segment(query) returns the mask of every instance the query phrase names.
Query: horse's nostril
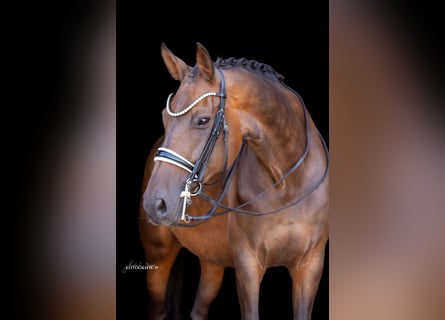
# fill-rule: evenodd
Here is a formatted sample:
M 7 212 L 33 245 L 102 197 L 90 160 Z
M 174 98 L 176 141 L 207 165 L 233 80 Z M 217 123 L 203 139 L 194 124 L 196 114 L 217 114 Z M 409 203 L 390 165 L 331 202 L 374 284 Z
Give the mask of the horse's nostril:
M 165 215 L 167 213 L 167 209 L 165 201 L 161 198 L 157 198 L 155 202 L 155 209 L 157 214 L 160 215 Z

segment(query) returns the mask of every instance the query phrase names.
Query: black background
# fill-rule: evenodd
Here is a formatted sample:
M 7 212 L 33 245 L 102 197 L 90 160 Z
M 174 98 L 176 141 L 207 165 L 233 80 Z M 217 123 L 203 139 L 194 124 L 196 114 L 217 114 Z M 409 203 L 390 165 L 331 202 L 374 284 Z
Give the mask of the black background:
M 286 7 L 241 9 L 236 6 L 207 7 L 165 8 L 160 7 L 155 10 L 143 6 L 118 3 L 117 8 L 117 263 L 117 319 L 145 319 L 148 302 L 148 297 L 145 285 L 145 271 L 128 271 L 124 274 L 121 270 L 132 261 L 145 263 L 138 232 L 138 210 L 144 164 L 154 142 L 163 132 L 161 113 L 168 94 L 176 90 L 179 83 L 171 78 L 161 58 L 160 49 L 161 43 L 165 43 L 171 51 L 189 65 L 195 65 L 196 42 L 203 44 L 213 58 L 243 57 L 268 64 L 285 77 L 285 83 L 297 91 L 302 97 L 319 130 L 328 143 L 328 48 L 328 3 L 303 3 Z M 284 268 L 268 269 L 261 286 L 260 303 L 260 318 L 265 319 L 292 319 L 290 278 Z M 228 268 L 222 288 L 210 311 L 210 319 L 237 319 L 239 314 L 233 269 Z M 199 276 L 199 265 L 197 259 L 185 250 L 181 258 L 185 271 L 184 276 L 183 311 L 185 316 L 190 312 Z M 327 246 L 325 268 L 314 306 L 313 319 L 328 319 L 328 280 L 329 260 Z

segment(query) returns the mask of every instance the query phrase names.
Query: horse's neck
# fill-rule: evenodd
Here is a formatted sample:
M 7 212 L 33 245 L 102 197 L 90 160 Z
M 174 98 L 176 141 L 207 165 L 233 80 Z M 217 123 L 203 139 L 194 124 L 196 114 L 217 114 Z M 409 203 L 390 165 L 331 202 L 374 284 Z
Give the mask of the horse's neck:
M 271 180 L 275 182 L 281 178 L 294 162 L 294 159 L 303 153 L 306 146 L 306 129 L 304 107 L 299 98 L 283 89 L 279 94 L 273 94 L 266 97 L 258 97 L 258 102 L 254 104 L 246 113 L 250 127 L 245 128 L 245 132 L 244 137 L 249 147 L 254 153 L 257 159 L 258 165 L 262 166 L 262 171 L 269 173 Z
M 278 163 L 272 163 L 260 157 L 264 155 L 257 152 L 248 145 L 245 153 L 240 162 L 238 170 L 236 172 L 236 186 L 233 191 L 232 195 L 235 196 L 230 200 L 232 207 L 253 199 L 259 199 L 252 202 L 253 210 L 257 210 L 260 212 L 266 212 L 282 206 L 282 200 L 285 203 L 290 203 L 310 190 L 321 178 L 326 167 L 326 157 L 317 130 L 310 120 L 311 127 L 309 142 L 309 150 L 305 158 L 304 155 L 304 150 L 285 151 L 289 161 L 286 167 Z M 303 157 L 302 163 L 294 171 L 290 171 L 295 164 Z M 276 177 L 272 177 L 271 168 L 276 170 Z M 280 179 L 282 183 L 276 184 Z M 258 198 L 257 195 L 265 194 Z
M 243 194 L 237 194 L 238 198 L 248 199 L 273 185 L 281 179 L 282 182 L 273 187 L 270 194 L 293 197 L 304 192 L 308 185 L 313 184 L 314 177 L 322 176 L 320 162 L 325 160 L 323 148 L 318 135 L 318 131 L 300 99 L 292 93 L 285 92 L 285 98 L 278 100 L 272 100 L 268 106 L 264 106 L 259 110 L 251 110 L 251 116 L 256 118 L 250 122 L 256 124 L 252 132 L 258 134 L 247 135 L 248 152 L 241 162 L 238 172 L 238 189 Z M 282 179 L 301 158 L 302 163 L 288 178 Z M 306 146 L 309 152 L 305 155 Z M 306 115 L 308 128 L 306 128 Z

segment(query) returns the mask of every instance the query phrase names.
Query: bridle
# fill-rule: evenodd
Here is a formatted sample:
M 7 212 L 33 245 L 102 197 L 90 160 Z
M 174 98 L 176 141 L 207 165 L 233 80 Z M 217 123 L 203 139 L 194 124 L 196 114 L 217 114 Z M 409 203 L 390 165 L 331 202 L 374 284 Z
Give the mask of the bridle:
M 226 95 L 225 80 L 223 74 L 219 68 L 217 69 L 220 76 L 220 92 L 208 92 L 203 94 L 192 102 L 189 106 L 176 113 L 171 111 L 170 104 L 173 93 L 168 96 L 166 107 L 167 113 L 173 117 L 180 117 L 188 112 L 202 100 L 209 96 L 220 96 L 220 101 L 219 108 L 216 114 L 216 117 L 208 139 L 198 159 L 194 164 L 172 150 L 165 148 L 159 148 L 155 156 L 154 161 L 163 161 L 177 166 L 189 172 L 190 173 L 185 183 L 184 191 L 181 192 L 180 196 L 183 200 L 181 220 L 188 223 L 196 218 L 186 214 L 186 207 L 191 204 L 191 197 L 198 195 L 202 190 L 204 174 L 222 128 L 224 129 L 225 149 L 226 147 L 223 175 L 227 168 L 228 155 L 227 148 L 228 128 L 225 119 L 225 103 Z
M 212 183 L 207 183 L 206 185 L 217 183 L 222 180 L 227 169 L 228 157 L 228 128 L 225 118 L 226 89 L 224 76 L 220 68 L 217 68 L 220 78 L 220 92 L 208 92 L 203 94 L 193 101 L 189 106 L 178 112 L 173 112 L 170 107 L 171 99 L 174 93 L 169 94 L 166 105 L 166 110 L 169 115 L 173 117 L 180 117 L 187 113 L 201 101 L 207 97 L 212 96 L 218 96 L 220 99 L 220 104 L 209 136 L 198 159 L 193 163 L 177 153 L 170 149 L 162 147 L 158 148 L 153 161 L 162 161 L 178 167 L 190 173 L 186 179 L 184 189 L 179 196 L 183 201 L 181 219 L 186 225 L 178 223 L 175 226 L 195 226 L 199 224 L 187 225 L 192 221 L 200 221 L 201 223 L 212 217 L 218 216 L 230 212 L 259 216 L 272 214 L 297 204 L 317 189 L 325 179 L 327 175 L 329 166 L 329 158 L 327 146 L 321 134 L 318 134 L 323 144 L 326 156 L 326 167 L 322 177 L 311 189 L 296 200 L 284 206 L 274 210 L 261 213 L 253 212 L 241 209 L 255 200 L 261 197 L 281 183 L 301 165 L 308 154 L 309 148 L 309 127 L 306 107 L 300 95 L 292 89 L 288 87 L 287 88 L 292 91 L 298 96 L 302 103 L 304 111 L 306 134 L 306 143 L 304 151 L 300 157 L 285 175 L 284 175 L 272 185 L 251 199 L 236 207 L 229 207 L 221 203 L 228 190 L 231 181 L 246 146 L 243 140 L 239 153 L 224 179 L 222 190 L 216 200 L 207 195 L 203 189 L 204 181 L 204 175 L 209 161 L 221 131 L 223 131 L 225 152 L 224 159 L 223 170 L 218 180 Z M 199 195 L 213 206 L 206 215 L 198 216 L 192 216 L 186 213 L 186 207 L 192 203 L 191 197 Z M 225 210 L 215 213 L 216 208 L 221 208 Z

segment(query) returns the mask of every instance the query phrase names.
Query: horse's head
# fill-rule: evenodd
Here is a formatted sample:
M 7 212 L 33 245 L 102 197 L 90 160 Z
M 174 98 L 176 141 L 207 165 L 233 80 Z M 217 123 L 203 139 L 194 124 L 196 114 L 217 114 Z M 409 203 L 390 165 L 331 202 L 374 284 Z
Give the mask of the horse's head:
M 161 50 L 163 60 L 171 76 L 176 80 L 180 81 L 179 89 L 168 97 L 165 109 L 162 114 L 165 131 L 165 138 L 154 159 L 155 163 L 151 177 L 143 196 L 143 206 L 150 220 L 155 223 L 168 225 L 180 221 L 184 216 L 186 205 L 206 184 L 223 181 L 225 172 L 236 157 L 237 151 L 233 150 L 240 147 L 241 141 L 236 128 L 227 135 L 227 123 L 233 115 L 226 111 L 226 91 L 224 75 L 215 66 L 207 51 L 201 44 L 197 43 L 196 65 L 191 67 L 177 57 L 163 44 Z

